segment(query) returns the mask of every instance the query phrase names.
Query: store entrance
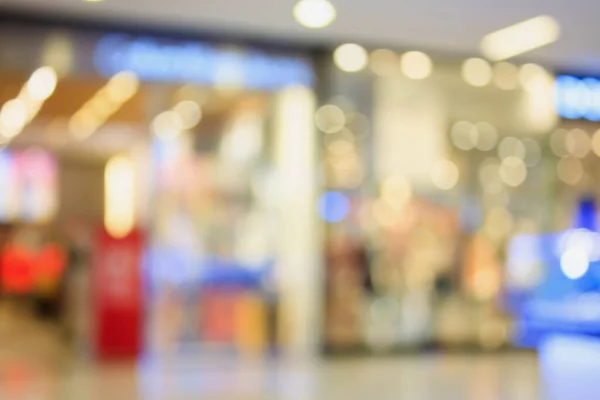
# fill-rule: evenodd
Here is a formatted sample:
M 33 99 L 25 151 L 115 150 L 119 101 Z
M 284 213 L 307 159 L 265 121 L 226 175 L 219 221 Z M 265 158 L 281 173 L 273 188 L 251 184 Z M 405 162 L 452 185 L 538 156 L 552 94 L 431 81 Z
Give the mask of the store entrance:
M 314 197 L 313 95 L 309 87 L 290 87 L 275 91 L 246 90 L 238 86 L 212 86 L 142 82 L 134 72 L 121 71 L 105 79 L 69 77 L 57 78 L 47 96 L 30 110 L 27 95 L 34 75 L 2 75 L 1 80 L 9 90 L 1 92 L 0 103 L 24 106 L 28 116 L 18 131 L 3 129 L 4 147 L 0 153 L 0 174 L 6 190 L 0 202 L 0 218 L 3 222 L 1 303 L 8 305 L 7 315 L 24 316 L 62 343 L 97 354 L 134 355 L 144 346 L 149 351 L 177 351 L 182 348 L 223 349 L 262 354 L 281 340 L 276 315 L 282 314 L 302 324 L 313 319 L 300 315 L 318 303 L 307 290 L 316 290 L 307 278 L 301 288 L 293 279 L 300 267 L 318 270 L 317 246 L 306 232 L 312 232 Z M 128 331 L 129 343 L 116 343 L 123 338 L 113 335 L 115 324 Z M 293 234 L 282 234 L 282 219 Z M 289 336 L 309 336 L 291 328 Z M 118 321 L 129 321 L 126 328 Z

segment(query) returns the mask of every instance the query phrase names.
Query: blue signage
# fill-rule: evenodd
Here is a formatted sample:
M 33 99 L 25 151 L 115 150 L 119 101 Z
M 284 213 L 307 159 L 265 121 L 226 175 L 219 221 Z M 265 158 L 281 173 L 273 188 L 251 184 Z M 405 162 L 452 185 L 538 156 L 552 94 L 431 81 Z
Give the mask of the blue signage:
M 516 342 L 527 347 L 539 345 L 547 336 L 564 333 L 592 335 L 600 337 L 600 233 L 596 229 L 596 206 L 591 198 L 584 197 L 579 202 L 575 215 L 574 228 L 563 232 L 537 235 L 517 235 L 510 242 L 507 254 L 507 270 L 509 278 L 528 273 L 532 265 L 539 264 L 543 265 L 543 272 L 539 277 L 539 281 L 525 287 L 509 283 L 506 288 L 505 298 L 506 304 L 516 318 Z
M 594 121 L 600 121 L 600 80 L 595 78 L 582 78 L 566 75 L 561 75 L 556 78 L 554 92 L 556 112 L 563 118 L 572 119 L 584 119 Z
M 135 72 L 141 80 L 183 83 L 234 85 L 253 90 L 276 90 L 286 86 L 297 85 L 313 86 L 314 80 L 314 72 L 310 62 L 300 57 L 274 55 L 250 49 L 242 50 L 222 49 L 206 43 L 190 42 L 165 42 L 146 37 L 136 38 L 119 34 L 111 34 L 100 39 L 94 51 L 94 66 L 101 75 L 108 77 L 125 70 Z

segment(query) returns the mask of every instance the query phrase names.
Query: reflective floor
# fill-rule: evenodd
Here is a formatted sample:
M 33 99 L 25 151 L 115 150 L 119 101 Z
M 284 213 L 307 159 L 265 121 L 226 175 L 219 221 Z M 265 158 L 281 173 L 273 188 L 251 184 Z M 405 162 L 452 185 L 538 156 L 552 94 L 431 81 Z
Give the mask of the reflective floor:
M 4 360 L 0 374 L 0 399 L 124 399 L 225 399 L 328 399 L 471 399 L 475 400 L 502 399 L 518 400 L 543 399 L 536 360 L 532 355 L 490 356 L 453 356 L 436 356 L 406 357 L 389 359 L 332 361 L 319 363 L 246 363 L 232 362 L 204 363 L 180 360 L 165 362 L 147 360 L 138 365 L 126 364 L 102 366 L 80 363 L 52 368 L 47 365 L 16 360 Z
M 512 354 L 508 355 L 434 355 L 371 359 L 337 360 L 318 362 L 284 362 L 280 361 L 248 362 L 233 361 L 202 362 L 194 357 L 180 357 L 169 360 L 147 359 L 138 363 L 98 364 L 80 361 L 66 361 L 50 364 L 34 357 L 5 357 L 0 364 L 0 399 L 72 400 L 119 399 L 127 400 L 190 399 L 274 399 L 291 400 L 328 399 L 450 399 L 496 400 L 569 399 L 597 399 L 598 388 L 595 382 L 600 372 L 587 366 L 587 376 L 570 368 L 558 371 L 542 367 L 533 354 Z
M 538 356 L 525 352 L 493 355 L 429 354 L 382 358 L 335 359 L 326 361 L 285 361 L 281 360 L 243 361 L 236 359 L 208 361 L 194 354 L 157 358 L 146 357 L 138 362 L 102 364 L 87 361 L 82 355 L 74 356 L 56 340 L 59 335 L 48 327 L 13 321 L 8 326 L 0 314 L 0 399 L 21 400 L 164 400 L 206 400 L 312 400 L 392 399 L 497 400 L 572 400 L 597 400 L 600 392 L 600 344 L 588 339 L 561 337 L 549 342 Z

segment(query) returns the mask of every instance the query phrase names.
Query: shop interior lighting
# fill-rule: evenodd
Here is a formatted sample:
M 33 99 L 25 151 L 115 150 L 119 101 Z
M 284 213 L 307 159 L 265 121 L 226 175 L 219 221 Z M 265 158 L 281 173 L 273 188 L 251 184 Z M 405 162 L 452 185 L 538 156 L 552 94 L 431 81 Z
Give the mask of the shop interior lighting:
M 44 103 L 54 92 L 58 82 L 58 78 L 56 72 L 52 67 L 45 66 L 34 71 L 28 80 L 23 86 L 17 97 L 6 102 L 0 110 L 0 136 L 1 142 L 9 141 L 21 133 L 27 124 L 31 122 L 36 116 Z
M 362 46 L 352 43 L 348 43 L 340 46 L 335 50 L 333 56 L 336 66 L 341 70 L 347 72 L 357 72 L 362 70 L 368 65 L 368 53 Z
M 105 205 L 104 222 L 107 232 L 112 236 L 116 238 L 123 238 L 133 229 L 135 217 L 135 195 L 134 191 L 135 183 L 135 171 L 133 163 L 127 156 L 120 155 L 110 158 L 105 169 Z
M 134 73 L 127 71 L 122 71 L 111 77 L 107 83 L 88 101 L 77 111 L 73 115 L 69 121 L 69 131 L 76 139 L 83 140 L 88 138 L 95 132 L 118 110 L 129 100 L 135 95 L 139 88 L 139 80 Z

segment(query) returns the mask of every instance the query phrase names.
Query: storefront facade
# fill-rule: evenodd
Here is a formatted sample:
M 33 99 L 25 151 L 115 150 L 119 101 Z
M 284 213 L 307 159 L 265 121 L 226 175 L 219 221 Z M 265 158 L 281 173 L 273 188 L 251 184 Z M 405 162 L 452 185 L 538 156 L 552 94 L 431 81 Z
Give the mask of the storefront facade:
M 594 128 L 579 132 L 573 122 L 561 122 L 561 106 L 554 101 L 559 89 L 552 72 L 536 64 L 489 63 L 482 59 L 433 59 L 421 52 L 378 49 L 368 51 L 357 45 L 342 45 L 334 52 L 327 77 L 329 97 L 317 112 L 317 125 L 322 134 L 322 168 L 326 177 L 319 212 L 326 225 L 326 269 L 327 281 L 325 329 L 325 347 L 334 353 L 361 350 L 384 352 L 420 349 L 426 347 L 497 349 L 512 345 L 516 336 L 514 293 L 538 286 L 552 267 L 536 261 L 511 268 L 513 236 L 536 235 L 569 229 L 582 193 L 583 172 L 575 153 L 579 152 L 590 163 L 598 161 L 592 150 Z M 577 103 L 583 96 L 570 96 Z
M 89 255 L 89 286 L 95 300 L 88 304 L 96 321 L 82 329 L 92 347 L 131 346 L 153 352 L 176 351 L 182 347 L 228 349 L 260 355 L 273 346 L 294 352 L 317 352 L 319 339 L 320 289 L 319 227 L 315 211 L 317 184 L 315 131 L 312 120 L 316 103 L 316 77 L 310 52 L 302 50 L 271 50 L 267 47 L 205 42 L 200 40 L 85 29 L 56 29 L 42 25 L 6 24 L 0 28 L 2 104 L 10 103 L 2 119 L 3 155 L 34 147 L 48 156 L 56 166 L 57 184 L 49 190 L 56 203 L 43 221 L 59 229 L 76 221 L 92 233 L 84 245 Z M 127 318 L 139 321 L 140 342 L 117 343 L 103 327 Z M 2 211 L 10 224 L 38 223 L 10 210 L 8 204 Z M 28 118 L 16 120 L 11 108 L 24 109 Z M 34 95 L 41 82 L 45 92 L 39 99 Z M 113 350 L 94 349 L 100 354 Z

